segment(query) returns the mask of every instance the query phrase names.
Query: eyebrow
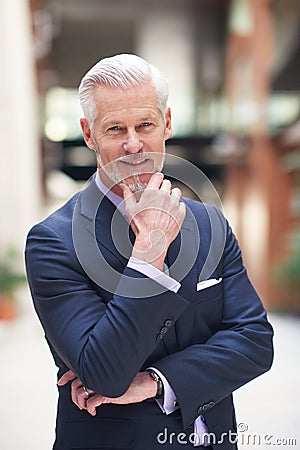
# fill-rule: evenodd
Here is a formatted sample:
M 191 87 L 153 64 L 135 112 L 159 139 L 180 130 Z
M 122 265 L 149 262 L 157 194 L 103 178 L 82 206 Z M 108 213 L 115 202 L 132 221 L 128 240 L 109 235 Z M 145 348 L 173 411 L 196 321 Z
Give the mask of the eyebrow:
M 103 125 L 105 128 L 113 126 L 120 125 L 122 122 L 119 120 L 109 119 L 108 121 L 104 121 Z
M 155 119 L 154 115 L 150 116 L 147 116 L 140 119 L 138 120 L 142 122 L 150 121 Z

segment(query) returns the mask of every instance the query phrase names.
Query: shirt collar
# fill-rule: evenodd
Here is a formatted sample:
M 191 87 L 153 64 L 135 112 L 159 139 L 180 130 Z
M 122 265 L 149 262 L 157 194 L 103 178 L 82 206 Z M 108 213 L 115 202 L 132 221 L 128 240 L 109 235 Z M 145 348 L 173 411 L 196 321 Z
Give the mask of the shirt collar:
M 95 181 L 98 188 L 114 205 L 124 217 L 125 215 L 125 204 L 123 198 L 120 196 L 111 191 L 103 182 L 100 177 L 99 174 L 98 169 L 95 177 Z

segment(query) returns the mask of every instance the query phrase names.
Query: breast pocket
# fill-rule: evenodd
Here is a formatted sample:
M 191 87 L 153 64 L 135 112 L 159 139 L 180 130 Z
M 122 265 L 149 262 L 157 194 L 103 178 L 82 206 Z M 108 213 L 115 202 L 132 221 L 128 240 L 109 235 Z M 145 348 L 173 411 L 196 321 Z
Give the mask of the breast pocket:
M 223 282 L 221 281 L 212 286 L 208 287 L 205 289 L 198 290 L 196 293 L 196 304 L 200 303 L 222 296 L 223 288 Z

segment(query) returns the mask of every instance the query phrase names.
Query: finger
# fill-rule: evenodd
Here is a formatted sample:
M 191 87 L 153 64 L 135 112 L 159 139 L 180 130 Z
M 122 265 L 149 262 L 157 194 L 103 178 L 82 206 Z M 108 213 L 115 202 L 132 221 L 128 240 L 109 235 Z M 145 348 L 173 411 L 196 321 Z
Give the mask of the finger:
M 161 185 L 160 190 L 165 191 L 169 193 L 171 192 L 171 188 L 172 186 L 170 181 L 166 179 L 164 180 L 163 181 Z
M 181 201 L 179 204 L 179 209 L 181 213 L 182 217 L 182 221 L 185 217 L 186 213 L 186 205 L 185 203 Z
M 83 385 L 79 387 L 76 392 L 77 401 L 77 405 L 80 409 L 84 409 L 88 408 L 86 406 L 87 401 L 90 397 L 89 398 L 90 394 L 87 389 Z M 88 392 L 88 394 L 86 393 Z
M 181 198 L 182 194 L 181 190 L 178 188 L 173 188 L 171 191 L 171 195 L 178 198 L 179 199 Z
M 103 403 L 104 396 L 97 394 L 95 394 L 86 401 L 86 408 L 89 413 L 94 416 L 95 416 L 97 412 L 96 409 L 99 406 Z
M 130 186 L 128 186 L 124 183 L 120 183 L 119 186 L 122 190 L 123 194 L 123 196 L 130 197 L 128 196 L 133 195 L 133 193 L 129 187 Z
M 136 205 L 136 202 L 135 197 L 133 193 L 129 187 L 123 183 L 121 183 L 120 186 L 123 192 L 123 197 L 125 202 L 127 206 L 132 207 Z
M 83 393 L 82 385 L 83 387 L 83 385 L 80 379 L 77 378 L 72 382 L 71 387 L 71 396 L 73 403 L 77 405 L 81 410 L 83 408 L 80 406 L 78 397 L 80 394 L 80 388 Z
M 73 371 L 69 370 L 68 371 L 64 373 L 60 379 L 58 380 L 57 385 L 59 386 L 63 386 L 69 382 L 70 381 L 74 380 L 76 377 L 76 376 Z
M 146 188 L 147 189 L 159 189 L 162 183 L 164 176 L 162 173 L 158 172 L 154 174 L 153 174 L 150 179 Z

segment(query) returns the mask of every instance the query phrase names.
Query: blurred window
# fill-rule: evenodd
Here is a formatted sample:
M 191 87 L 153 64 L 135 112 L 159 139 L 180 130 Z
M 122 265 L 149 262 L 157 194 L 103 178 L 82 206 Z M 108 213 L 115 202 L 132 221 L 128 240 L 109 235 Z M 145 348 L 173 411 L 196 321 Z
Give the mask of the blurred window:
M 82 115 L 80 104 L 78 98 L 78 94 L 76 89 L 68 89 L 60 87 L 54 87 L 49 89 L 46 95 L 45 108 L 45 113 L 44 132 L 47 138 L 56 142 L 67 140 L 74 140 L 82 138 L 79 120 Z

